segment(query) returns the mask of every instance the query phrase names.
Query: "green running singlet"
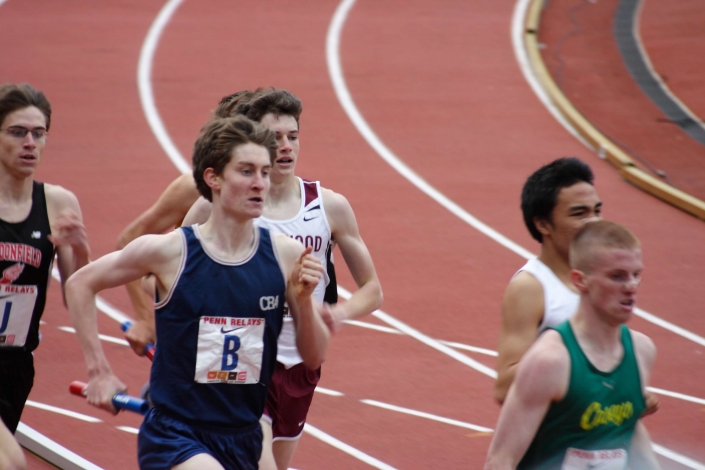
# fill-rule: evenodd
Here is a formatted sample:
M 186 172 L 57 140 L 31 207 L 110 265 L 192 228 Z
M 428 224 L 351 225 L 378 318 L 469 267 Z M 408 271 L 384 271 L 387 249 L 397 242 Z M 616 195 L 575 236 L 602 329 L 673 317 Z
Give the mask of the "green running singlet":
M 612 372 L 602 372 L 592 365 L 578 344 L 570 323 L 566 321 L 552 328 L 560 334 L 570 356 L 571 367 L 568 391 L 562 400 L 551 404 L 528 450 L 516 469 L 607 470 L 623 470 L 627 468 L 628 452 L 637 421 L 646 407 L 636 358 L 629 329 L 625 325 L 621 325 L 621 338 L 624 349 L 624 355 L 619 365 Z

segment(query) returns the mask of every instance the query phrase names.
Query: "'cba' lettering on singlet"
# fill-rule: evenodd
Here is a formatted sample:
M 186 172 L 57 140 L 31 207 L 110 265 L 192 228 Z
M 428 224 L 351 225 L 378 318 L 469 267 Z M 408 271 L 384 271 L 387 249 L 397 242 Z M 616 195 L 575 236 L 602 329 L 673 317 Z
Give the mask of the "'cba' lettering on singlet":
M 195 382 L 202 383 L 253 384 L 259 382 L 262 365 L 264 346 L 264 337 L 266 320 L 262 318 L 222 317 L 211 317 L 205 316 L 200 318 L 197 348 L 197 355 L 195 375 Z M 270 303 L 278 302 L 278 295 L 275 300 L 264 298 L 268 308 Z
M 30 327 L 38 293 L 38 286 L 4 284 L 0 284 L 0 347 L 20 347 L 25 345 Z
M 566 452 L 564 460 L 560 470 L 589 470 L 593 469 L 606 470 L 623 470 L 627 468 L 627 451 L 623 449 L 597 450 L 584 450 L 572 448 L 568 448 Z

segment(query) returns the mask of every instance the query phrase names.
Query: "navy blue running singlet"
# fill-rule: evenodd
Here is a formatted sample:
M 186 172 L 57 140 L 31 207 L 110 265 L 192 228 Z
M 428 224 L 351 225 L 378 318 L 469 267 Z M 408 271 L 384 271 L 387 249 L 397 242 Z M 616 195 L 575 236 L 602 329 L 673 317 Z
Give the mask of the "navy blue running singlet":
M 180 228 L 183 243 L 182 262 L 173 286 L 167 296 L 155 305 L 156 329 L 159 340 L 151 372 L 151 398 L 156 407 L 188 423 L 237 429 L 257 423 L 262 415 L 268 386 L 276 361 L 277 341 L 282 325 L 286 283 L 277 259 L 268 229 L 256 228 L 253 250 L 244 259 L 233 261 L 220 259 L 205 248 L 199 238 L 198 226 Z

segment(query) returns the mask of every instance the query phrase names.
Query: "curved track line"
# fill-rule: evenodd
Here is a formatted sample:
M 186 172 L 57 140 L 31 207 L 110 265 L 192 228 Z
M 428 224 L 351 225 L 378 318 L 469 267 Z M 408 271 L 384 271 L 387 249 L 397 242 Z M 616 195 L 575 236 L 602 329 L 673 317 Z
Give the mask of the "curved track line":
M 349 12 L 356 0 L 344 0 L 338 6 L 331 22 L 327 35 L 326 56 L 333 87 L 342 107 L 358 131 L 378 154 L 383 159 L 399 173 L 415 186 L 469 225 L 525 259 L 533 258 L 537 256 L 477 219 L 428 183 L 404 163 L 385 146 L 366 122 L 352 100 L 343 75 L 339 51 L 340 38 L 343 26 Z M 573 135 L 589 146 L 558 112 L 531 73 L 531 69 L 523 47 L 521 36 L 523 29 L 523 19 L 530 0 L 518 0 L 512 21 L 512 38 L 518 62 L 522 71 L 541 101 L 564 127 Z M 705 338 L 636 307 L 635 314 L 646 320 L 705 347 Z
M 341 66 L 339 52 L 340 38 L 343 26 L 349 11 L 357 0 L 345 0 L 339 4 L 331 21 L 326 38 L 326 57 L 330 76 L 336 95 L 344 110 L 359 132 L 373 149 L 391 166 L 415 186 L 472 227 L 493 239 L 510 250 L 527 259 L 535 257 L 535 255 L 480 221 L 428 183 L 390 151 L 380 140 L 364 119 L 355 105 L 346 85 Z
M 381 470 L 396 470 L 395 468 L 384 463 L 356 449 L 313 426 L 308 423 L 304 424 L 304 432 L 305 432 L 330 445 L 337 448 L 346 453 L 372 466 Z
M 190 166 L 185 161 L 171 139 L 164 126 L 155 103 L 151 85 L 151 73 L 154 54 L 161 35 L 165 27 L 183 0 L 169 0 L 161 10 L 149 30 L 140 53 L 138 69 L 138 88 L 142 107 L 150 127 L 167 155 L 181 173 L 191 172 Z
M 185 0 L 168 0 L 151 26 L 142 48 L 140 55 L 138 70 L 138 87 L 142 105 L 149 124 L 158 141 L 170 159 L 181 173 L 187 173 L 191 171 L 191 167 L 178 150 L 171 139 L 162 121 L 154 100 L 151 81 L 151 72 L 154 55 L 160 37 L 167 24 L 180 4 Z M 306 423 L 305 431 L 317 438 L 377 468 L 394 470 L 394 468 L 315 428 Z M 107 315 L 117 319 L 122 313 L 103 302 L 113 311 Z
M 62 469 L 67 470 L 103 470 L 103 469 L 55 442 L 23 423 L 19 423 L 15 437 L 22 446 L 30 451 Z M 3 0 L 0 0 L 1 5 Z
M 525 27 L 524 23 L 529 5 L 532 0 L 520 0 L 516 3 L 512 18 L 511 33 L 512 42 L 517 62 L 524 77 L 540 101 L 547 109 L 550 113 L 565 129 L 569 133 L 591 150 L 595 151 L 594 147 L 577 132 L 563 116 L 559 110 L 552 102 L 550 98 L 540 84 L 534 74 L 527 54 L 524 48 L 523 35 Z
M 336 94 L 344 110 L 360 133 L 382 158 L 404 177 L 451 212 L 479 231 L 511 250 L 527 259 L 536 256 L 481 222 L 426 182 L 392 153 L 379 139 L 366 122 L 354 104 L 343 77 L 339 53 L 340 36 L 345 20 L 356 0 L 343 0 L 336 10 L 327 35 L 326 53 L 329 70 Z M 574 135 L 587 145 L 585 140 L 577 136 L 577 132 L 561 117 L 556 116 L 557 110 L 544 99 L 543 91 L 533 76 L 523 49 L 523 41 L 516 43 L 515 32 L 523 32 L 524 17 L 530 0 L 518 0 L 512 20 L 512 39 L 522 70 L 540 99 L 557 119 Z M 472 360 L 380 311 L 376 311 L 372 314 L 430 346 L 467 364 L 462 358 Z M 684 329 L 640 309 L 635 309 L 635 313 L 645 319 L 699 344 L 705 346 L 705 339 Z M 675 453 L 659 445 L 653 444 L 654 451 L 666 457 L 693 468 L 705 470 L 704 466 L 693 460 Z M 496 371 L 480 364 L 487 372 L 473 365 L 476 370 L 496 378 Z

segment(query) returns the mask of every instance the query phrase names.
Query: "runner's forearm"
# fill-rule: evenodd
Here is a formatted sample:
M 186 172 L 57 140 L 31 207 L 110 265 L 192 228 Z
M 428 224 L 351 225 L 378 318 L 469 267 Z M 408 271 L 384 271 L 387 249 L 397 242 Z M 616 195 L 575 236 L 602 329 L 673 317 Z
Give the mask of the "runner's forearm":
M 356 319 L 369 314 L 382 306 L 383 296 L 381 286 L 378 280 L 374 280 L 365 284 L 358 289 L 345 304 L 341 305 L 339 310 L 342 314 L 340 321 Z
M 325 359 L 329 345 L 330 339 L 330 333 L 313 303 L 311 297 L 307 297 L 303 299 L 297 299 L 299 303 L 299 312 L 296 324 L 296 342 L 299 353 L 304 361 L 305 365 L 311 369 L 318 369 Z

